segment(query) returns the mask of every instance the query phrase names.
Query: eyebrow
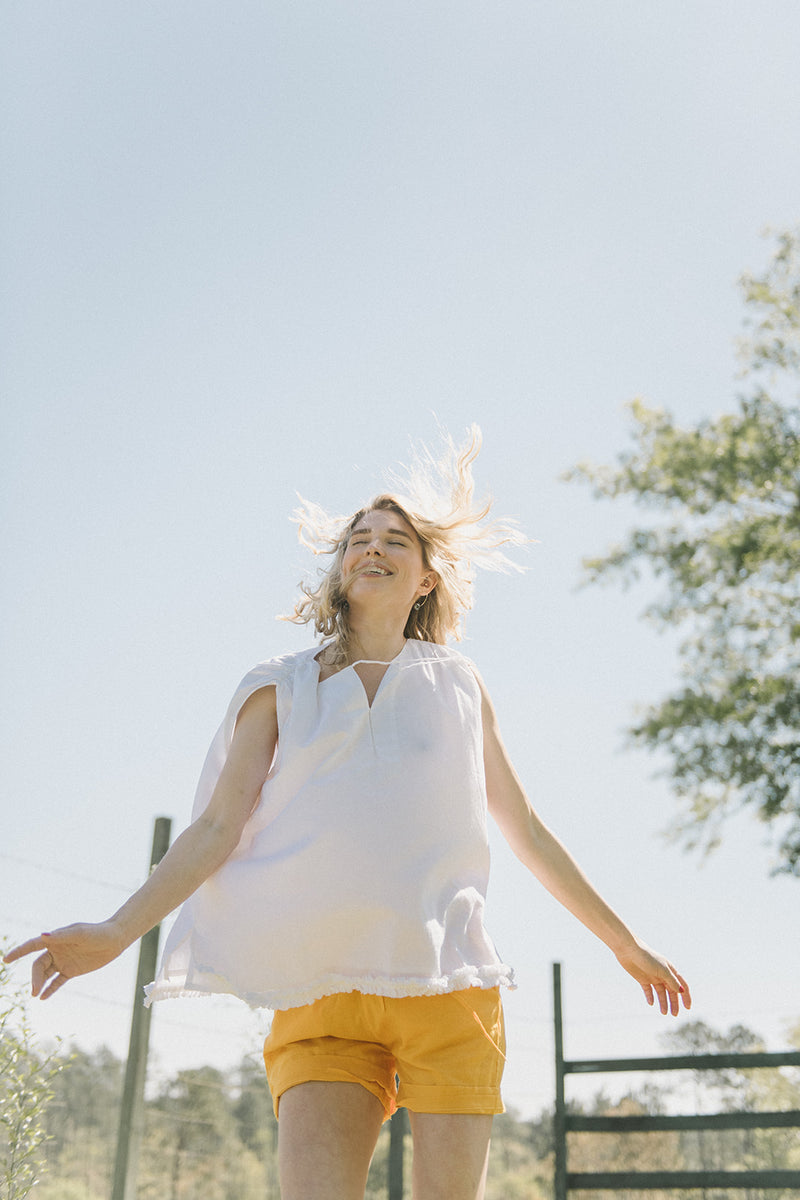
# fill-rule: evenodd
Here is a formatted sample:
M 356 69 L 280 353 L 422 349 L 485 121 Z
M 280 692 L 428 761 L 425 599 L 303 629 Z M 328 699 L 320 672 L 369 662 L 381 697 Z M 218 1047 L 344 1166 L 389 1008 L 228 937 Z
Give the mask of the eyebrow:
M 410 541 L 413 540 L 411 535 L 402 529 L 390 528 L 385 533 L 393 535 L 400 536 Z M 352 530 L 350 537 L 354 537 L 359 534 L 370 534 L 374 531 L 370 528 L 360 528 L 362 527 Z

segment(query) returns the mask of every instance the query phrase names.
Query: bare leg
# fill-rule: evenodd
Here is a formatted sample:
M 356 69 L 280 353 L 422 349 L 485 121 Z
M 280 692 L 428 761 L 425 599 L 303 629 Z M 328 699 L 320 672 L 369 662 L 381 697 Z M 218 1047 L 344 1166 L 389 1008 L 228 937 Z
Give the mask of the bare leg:
M 413 1159 L 413 1200 L 483 1200 L 485 1188 L 492 1120 L 492 1116 L 452 1114 L 410 1114 L 414 1150 Z
M 282 1200 L 363 1200 L 369 1167 L 384 1115 L 383 1106 L 377 1098 L 358 1083 L 312 1081 L 292 1087 L 280 1099 L 278 1139 L 279 1176 Z

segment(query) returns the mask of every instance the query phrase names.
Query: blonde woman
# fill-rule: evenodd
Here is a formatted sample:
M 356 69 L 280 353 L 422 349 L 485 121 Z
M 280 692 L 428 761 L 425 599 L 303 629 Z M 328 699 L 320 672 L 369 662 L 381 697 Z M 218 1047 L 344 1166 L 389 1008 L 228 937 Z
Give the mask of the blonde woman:
M 513 983 L 512 970 L 500 959 L 482 919 L 488 871 L 487 809 L 522 862 L 561 903 L 605 943 L 663 1014 L 691 1005 L 688 986 L 670 963 L 648 949 L 607 905 L 534 810 L 503 747 L 491 702 L 473 664 L 448 645 L 471 602 L 472 566 L 507 567 L 503 546 L 524 540 L 510 522 L 489 520 L 489 505 L 474 502 L 471 466 L 480 446 L 476 429 L 465 449 L 417 463 L 406 484 L 412 499 L 384 493 L 346 520 L 331 520 L 313 504 L 300 511 L 301 539 L 333 560 L 316 587 L 307 587 L 290 620 L 313 624 L 324 643 L 259 665 L 241 682 L 203 768 L 192 820 L 144 886 L 105 923 L 71 925 L 31 940 L 9 952 L 8 962 L 35 951 L 33 992 L 47 999 L 70 979 L 103 966 L 182 903 L 147 1003 L 171 996 L 228 992 L 276 1011 L 263 1053 L 279 1125 L 279 1157 L 282 1200 L 360 1200 L 380 1126 L 399 1103 L 411 1112 L 416 1200 L 481 1200 L 493 1113 L 503 1111 L 500 1089 L 505 1050 L 500 989 Z

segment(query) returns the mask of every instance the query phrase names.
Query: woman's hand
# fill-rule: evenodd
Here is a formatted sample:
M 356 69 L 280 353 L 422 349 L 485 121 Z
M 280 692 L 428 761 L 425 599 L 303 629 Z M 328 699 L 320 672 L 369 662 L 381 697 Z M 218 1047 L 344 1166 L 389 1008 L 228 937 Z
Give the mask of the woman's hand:
M 620 964 L 641 986 L 648 1004 L 652 1006 L 657 996 L 661 1013 L 665 1015 L 669 1012 L 674 1016 L 678 1016 L 681 1000 L 685 1009 L 691 1009 L 691 997 L 688 985 L 672 965 L 666 959 L 652 951 L 643 943 L 637 940 L 622 951 L 617 952 L 616 956 Z
M 96 970 L 110 962 L 126 948 L 127 944 L 110 920 L 99 924 L 79 923 L 70 925 L 29 940 L 15 947 L 4 956 L 4 961 L 10 963 L 32 953 L 43 951 L 32 963 L 32 994 L 44 1000 L 49 998 L 70 979 Z

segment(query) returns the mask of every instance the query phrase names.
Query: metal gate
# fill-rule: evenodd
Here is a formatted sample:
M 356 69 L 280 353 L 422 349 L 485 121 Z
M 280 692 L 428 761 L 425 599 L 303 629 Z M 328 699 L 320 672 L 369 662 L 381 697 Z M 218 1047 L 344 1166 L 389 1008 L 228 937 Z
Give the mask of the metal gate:
M 577 1116 L 566 1113 L 564 1078 L 570 1074 L 581 1074 L 634 1071 L 707 1070 L 713 1069 L 800 1066 L 800 1052 L 676 1056 L 655 1058 L 610 1060 L 565 1060 L 563 1054 L 561 963 L 553 963 L 556 1087 L 555 1124 L 555 1200 L 566 1200 L 569 1192 L 575 1190 L 651 1190 L 665 1188 L 700 1189 L 712 1187 L 734 1189 L 753 1187 L 768 1188 L 800 1188 L 800 1170 L 610 1172 L 570 1173 L 567 1164 L 567 1133 L 575 1131 L 608 1132 L 675 1131 L 705 1129 L 738 1129 L 800 1127 L 800 1111 L 762 1112 L 738 1112 L 699 1116 Z

